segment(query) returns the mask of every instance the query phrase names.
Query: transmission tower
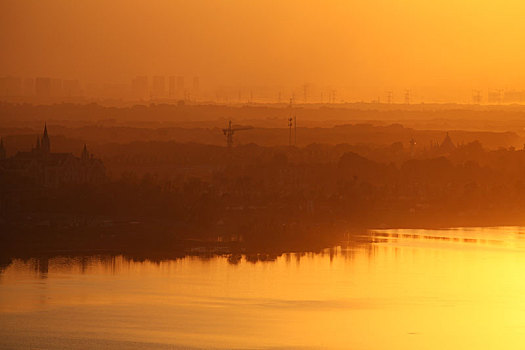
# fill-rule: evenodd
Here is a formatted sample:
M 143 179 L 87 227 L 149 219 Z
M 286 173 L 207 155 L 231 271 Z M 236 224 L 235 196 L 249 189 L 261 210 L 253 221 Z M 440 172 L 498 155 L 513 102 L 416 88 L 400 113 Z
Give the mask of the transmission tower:
M 388 92 L 387 90 L 387 102 L 388 104 L 392 104 L 392 101 L 393 93 L 390 89 Z
M 308 85 L 306 84 L 303 85 L 304 102 L 305 104 L 307 103 L 308 95 Z

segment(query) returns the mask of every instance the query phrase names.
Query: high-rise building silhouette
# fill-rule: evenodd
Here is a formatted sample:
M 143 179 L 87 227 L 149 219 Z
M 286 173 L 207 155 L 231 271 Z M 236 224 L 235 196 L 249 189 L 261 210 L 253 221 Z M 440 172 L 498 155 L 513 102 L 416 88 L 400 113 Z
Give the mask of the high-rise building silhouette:
M 185 80 L 183 76 L 178 76 L 177 79 L 177 90 L 176 97 L 179 99 L 184 99 L 185 97 Z
M 17 77 L 14 77 L 9 76 L 5 77 L 0 77 L 0 96 L 12 97 L 15 96 L 21 96 L 22 94 L 22 79 Z
M 62 84 L 63 91 L 63 95 L 66 97 L 77 97 L 81 95 L 81 91 L 80 82 L 77 80 L 64 80 Z
M 177 97 L 176 94 L 177 89 L 176 86 L 176 77 L 174 76 L 169 76 L 168 81 L 168 97 L 172 99 Z
M 23 82 L 23 95 L 26 96 L 34 96 L 35 94 L 35 80 L 32 78 L 25 78 Z
M 192 94 L 194 99 L 198 98 L 200 93 L 200 78 L 198 77 L 194 77 L 193 80 L 193 85 Z
M 149 98 L 149 84 L 148 77 L 146 76 L 136 76 L 132 81 L 132 90 L 133 98 L 141 100 L 144 100 Z
M 55 78 L 51 78 L 50 85 L 50 93 L 52 97 L 62 97 L 64 96 L 63 91 L 63 81 L 60 79 Z
M 51 95 L 51 78 L 45 77 L 37 77 L 35 81 L 35 92 L 38 98 L 39 97 L 50 97 Z
M 163 76 L 154 76 L 152 80 L 151 95 L 152 98 L 160 98 L 165 97 L 166 84 L 165 83 L 165 77 Z

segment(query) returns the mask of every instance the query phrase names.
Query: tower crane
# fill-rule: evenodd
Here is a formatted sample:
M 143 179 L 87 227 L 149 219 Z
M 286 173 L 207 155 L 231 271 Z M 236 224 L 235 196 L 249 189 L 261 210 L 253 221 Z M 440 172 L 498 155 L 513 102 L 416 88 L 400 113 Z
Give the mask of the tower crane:
M 252 126 L 238 127 L 232 127 L 232 122 L 230 119 L 228 126 L 228 128 L 223 129 L 223 132 L 226 137 L 227 146 L 230 148 L 233 146 L 233 136 L 236 131 L 248 130 L 253 128 Z

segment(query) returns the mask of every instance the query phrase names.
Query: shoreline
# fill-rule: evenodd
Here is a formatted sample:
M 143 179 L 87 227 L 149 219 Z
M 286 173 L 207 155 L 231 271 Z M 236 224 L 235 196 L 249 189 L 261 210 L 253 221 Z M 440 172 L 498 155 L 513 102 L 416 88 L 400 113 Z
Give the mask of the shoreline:
M 372 240 L 364 238 L 370 236 L 374 232 L 393 230 L 452 230 L 464 228 L 525 227 L 523 223 L 516 221 L 502 223 L 488 223 L 484 225 L 424 225 L 387 226 L 379 225 L 370 228 L 358 227 L 350 227 L 345 230 L 331 228 L 331 234 L 323 235 L 321 240 L 316 236 L 308 236 L 302 241 L 299 236 L 291 240 L 283 240 L 256 244 L 259 242 L 226 241 L 192 238 L 179 238 L 167 236 L 156 237 L 151 235 L 140 236 L 131 241 L 125 241 L 120 238 L 106 239 L 100 239 L 93 243 L 91 235 L 85 237 L 86 241 L 78 240 L 78 236 L 59 237 L 51 240 L 45 239 L 44 232 L 34 232 L 23 234 L 16 234 L 10 240 L 6 234 L 1 235 L 0 260 L 0 266 L 5 266 L 6 262 L 15 259 L 25 259 L 62 256 L 88 256 L 105 255 L 116 256 L 121 255 L 133 259 L 146 260 L 155 260 L 178 259 L 190 256 L 202 257 L 221 256 L 260 256 L 263 260 L 289 253 L 319 253 L 324 250 L 350 243 L 355 244 L 368 244 Z M 37 234 L 41 240 L 33 240 Z M 152 231 L 146 227 L 146 232 Z M 91 241 L 88 245 L 87 240 Z

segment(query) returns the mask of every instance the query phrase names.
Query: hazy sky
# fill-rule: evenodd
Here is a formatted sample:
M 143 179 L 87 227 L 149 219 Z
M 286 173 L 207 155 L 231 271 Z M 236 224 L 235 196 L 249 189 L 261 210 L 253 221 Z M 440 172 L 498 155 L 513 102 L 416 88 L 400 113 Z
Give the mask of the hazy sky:
M 361 0 L 150 0 L 0 0 L 0 75 L 35 76 L 53 76 L 95 81 L 128 82 L 134 75 L 197 75 L 208 85 L 271 85 L 298 86 L 306 82 L 320 86 L 348 86 L 353 88 L 356 97 L 392 89 L 410 88 L 438 96 L 480 88 L 512 88 L 525 89 L 525 4 L 519 0 Z

